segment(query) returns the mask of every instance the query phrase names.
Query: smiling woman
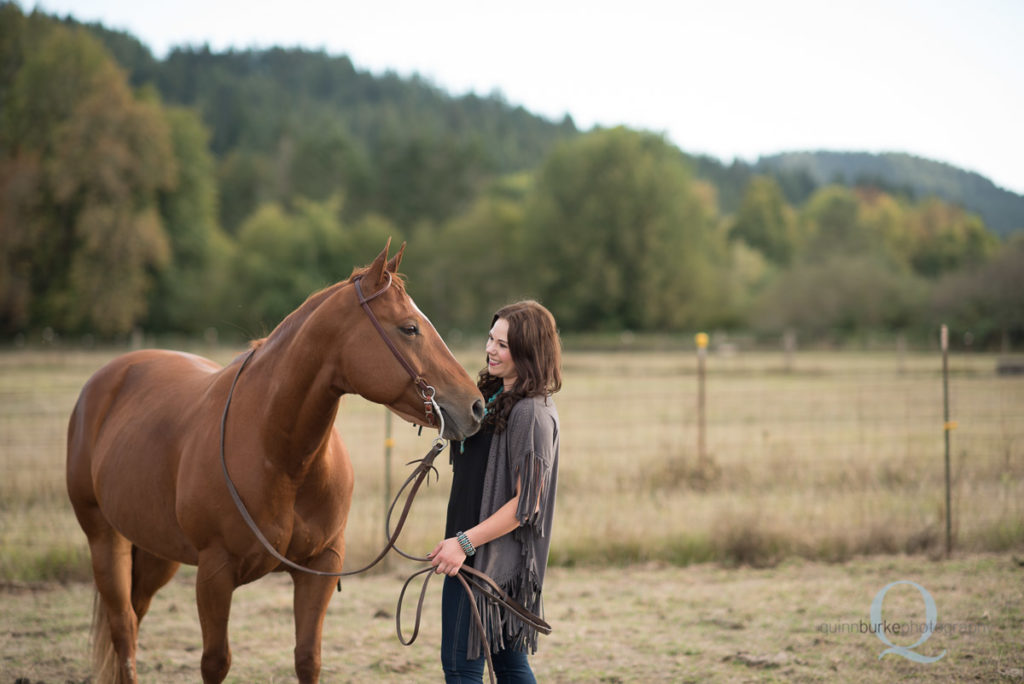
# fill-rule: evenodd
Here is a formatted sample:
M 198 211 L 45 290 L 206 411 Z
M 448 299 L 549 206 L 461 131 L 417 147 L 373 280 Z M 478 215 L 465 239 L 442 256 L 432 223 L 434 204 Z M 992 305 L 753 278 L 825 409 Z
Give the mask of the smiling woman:
M 453 579 L 465 564 L 492 577 L 506 594 L 534 614 L 542 614 L 541 592 L 547 564 L 558 476 L 559 418 L 551 396 L 561 388 L 561 347 L 554 316 L 536 301 L 523 301 L 502 308 L 494 315 L 486 346 L 487 365 L 479 374 L 478 387 L 489 402 L 482 430 L 465 441 L 452 444 L 453 479 L 446 523 L 446 536 L 430 554 L 436 572 L 447 574 L 443 591 L 441 661 L 447 682 L 481 682 L 485 656 L 499 682 L 535 682 L 527 657 L 537 649 L 537 630 L 510 611 L 489 608 L 481 595 L 471 599 Z M 470 613 L 483 615 L 485 638 L 470 629 Z

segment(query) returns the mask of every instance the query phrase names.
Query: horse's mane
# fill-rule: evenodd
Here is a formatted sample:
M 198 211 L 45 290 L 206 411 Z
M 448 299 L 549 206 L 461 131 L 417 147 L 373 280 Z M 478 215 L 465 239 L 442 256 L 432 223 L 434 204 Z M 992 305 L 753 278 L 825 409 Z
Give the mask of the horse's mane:
M 347 279 L 326 287 L 313 293 L 297 308 L 286 316 L 271 333 L 272 335 L 280 330 L 288 329 L 307 318 L 322 303 L 340 289 L 351 284 L 356 279 L 366 274 L 371 266 L 355 267 Z M 392 286 L 397 288 L 402 293 L 406 293 L 405 276 L 399 273 L 392 273 Z M 256 349 L 262 347 L 270 336 L 252 340 L 249 344 L 250 349 Z

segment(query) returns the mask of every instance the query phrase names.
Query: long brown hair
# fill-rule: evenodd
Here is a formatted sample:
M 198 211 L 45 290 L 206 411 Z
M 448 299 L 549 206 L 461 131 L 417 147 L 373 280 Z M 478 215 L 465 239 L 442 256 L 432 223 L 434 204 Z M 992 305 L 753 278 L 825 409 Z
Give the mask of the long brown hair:
M 502 307 L 492 316 L 491 327 L 499 318 L 508 321 L 508 339 L 509 351 L 516 368 L 516 380 L 511 390 L 501 392 L 489 406 L 484 426 L 492 426 L 496 433 L 503 432 L 513 405 L 523 397 L 548 396 L 561 389 L 561 343 L 554 317 L 545 307 L 533 300 L 525 300 Z M 503 386 L 503 378 L 490 375 L 486 366 L 480 371 L 477 385 L 485 399 L 491 399 Z

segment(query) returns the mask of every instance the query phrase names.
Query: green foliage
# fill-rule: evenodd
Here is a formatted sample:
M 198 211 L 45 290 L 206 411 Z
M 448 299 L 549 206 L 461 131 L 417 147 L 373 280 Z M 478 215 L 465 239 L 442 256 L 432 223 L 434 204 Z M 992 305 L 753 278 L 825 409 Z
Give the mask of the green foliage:
M 18 334 L 41 329 L 115 337 L 143 325 L 147 331 L 197 333 L 219 325 L 257 335 L 266 332 L 310 293 L 369 261 L 388 237 L 411 240 L 404 268 L 413 294 L 443 332 L 478 331 L 507 300 L 536 296 L 551 307 L 565 332 L 674 331 L 696 328 L 798 328 L 804 336 L 856 333 L 871 327 L 922 328 L 943 317 L 974 329 L 985 339 L 1017 339 L 1023 315 L 1014 297 L 1016 258 L 987 228 L 966 187 L 996 202 L 975 176 L 903 155 L 789 155 L 727 165 L 706 157 L 689 158 L 661 137 L 617 127 L 580 135 L 570 117 L 554 124 L 494 96 L 451 97 L 421 79 L 362 73 L 344 56 L 281 48 L 214 53 L 207 48 L 180 49 L 161 62 L 129 34 L 0 4 L 0 333 Z
M 217 171 L 217 186 L 220 190 L 220 223 L 228 234 L 234 234 L 247 217 L 261 205 L 272 200 L 271 185 L 271 172 L 272 164 L 264 157 L 248 151 L 235 150 L 230 152 L 221 159 Z
M 347 191 L 350 198 L 358 198 L 367 195 L 370 182 L 368 164 L 358 146 L 340 125 L 325 122 L 321 125 L 313 126 L 301 132 L 294 145 L 289 145 L 288 174 L 291 193 L 311 199 L 322 201 L 337 193 Z
M 438 222 L 456 214 L 469 203 L 478 190 L 477 186 L 485 171 L 481 149 L 472 141 L 461 142 L 452 138 L 438 138 L 433 136 L 395 137 L 388 135 L 382 143 L 377 162 L 378 169 L 372 204 L 373 209 L 394 221 L 399 226 L 410 228 L 423 221 Z
M 839 182 L 847 185 L 876 187 L 890 193 L 913 198 L 937 197 L 951 204 L 965 207 L 968 211 L 980 215 L 988 226 L 998 235 L 1005 236 L 1024 227 L 1024 197 L 995 186 L 990 180 L 975 173 L 965 171 L 946 164 L 899 153 L 874 154 L 851 152 L 818 152 L 787 153 L 761 158 L 756 165 L 757 172 L 779 174 L 804 174 L 816 185 Z M 790 202 L 803 199 L 790 197 Z
M 156 194 L 171 187 L 176 169 L 167 126 L 158 105 L 132 97 L 122 74 L 95 40 L 84 32 L 51 25 L 24 43 L 21 63 L 3 100 L 2 162 L 5 200 L 3 254 L 4 292 L 0 326 L 5 329 L 47 325 L 66 330 L 94 330 L 104 335 L 128 332 L 145 311 L 151 268 L 159 268 L 168 258 L 169 246 L 156 205 Z
M 1018 237 L 1002 247 L 992 259 L 968 269 L 951 273 L 940 281 L 933 294 L 934 321 L 949 323 L 954 330 L 970 331 L 982 345 L 999 343 L 1005 347 L 1012 341 L 1024 339 L 1024 239 Z
M 872 245 L 871 236 L 858 225 L 859 204 L 855 193 L 850 189 L 840 186 L 828 186 L 819 190 L 812 195 L 802 209 L 801 215 L 802 231 L 807 240 L 806 256 L 813 259 L 819 259 L 827 254 L 846 252 L 863 252 L 869 250 Z
M 410 291 L 441 332 L 484 331 L 493 312 L 512 299 L 538 295 L 535 284 L 531 282 L 530 254 L 524 243 L 524 196 L 529 190 L 529 177 L 519 175 L 501 179 L 490 186 L 465 213 L 437 228 L 431 227 L 418 231 L 410 247 L 411 253 L 402 265 L 409 273 Z
M 344 230 L 339 220 L 340 200 L 332 199 L 325 202 L 298 199 L 294 211 L 288 211 L 276 204 L 264 205 L 247 220 L 239 230 L 236 254 L 232 267 L 231 291 L 227 296 L 240 315 L 233 322 L 255 337 L 266 334 L 311 293 L 348 276 L 354 265 L 366 261 L 367 247 L 372 244 L 376 252 L 394 230 L 390 225 L 379 220 L 367 220 Z
M 222 319 L 218 309 L 223 300 L 222 295 L 228 285 L 225 279 L 226 267 L 234 247 L 221 232 L 217 220 L 217 191 L 214 160 L 207 147 L 209 133 L 195 113 L 181 108 L 165 109 L 177 165 L 177 173 L 173 187 L 158 194 L 160 211 L 171 248 L 170 257 L 165 267 L 155 272 L 155 285 L 150 293 L 145 323 L 148 328 L 191 333 L 200 332 Z
M 765 291 L 755 309 L 753 323 L 764 331 L 798 330 L 812 338 L 837 338 L 863 331 L 877 329 L 904 329 L 911 325 L 927 299 L 927 287 L 920 278 L 869 255 L 853 256 L 834 254 L 822 260 L 801 264 L 783 273 Z
M 779 184 L 773 177 L 759 176 L 751 179 L 743 198 L 732 229 L 731 236 L 742 240 L 752 247 L 760 251 L 768 259 L 779 264 L 788 264 L 802 247 L 797 231 L 797 224 L 792 210 L 786 203 Z
M 914 207 L 886 193 L 871 189 L 858 189 L 856 193 L 858 201 L 858 227 L 866 234 L 870 251 L 895 264 L 909 267 L 915 246 L 913 236 L 906 226 Z
M 705 319 L 716 303 L 714 235 L 711 231 L 709 210 L 696 195 L 688 166 L 679 152 L 657 136 L 617 128 L 596 132 L 558 147 L 542 168 L 527 208 L 527 246 L 536 289 L 564 326 L 576 330 L 681 328 Z
M 912 235 L 913 248 L 911 262 L 917 271 L 928 276 L 936 276 L 942 273 L 979 263 L 991 255 L 998 243 L 996 238 L 986 230 L 984 225 L 977 216 L 969 214 L 958 207 L 949 205 L 934 197 L 925 201 L 911 217 L 909 229 Z
M 221 171 L 228 191 L 237 187 L 245 196 L 237 199 L 224 192 L 222 222 L 230 233 L 262 202 L 272 201 L 287 204 L 297 195 L 320 200 L 333 193 L 345 195 L 348 217 L 370 213 L 382 215 L 406 230 L 423 221 L 440 222 L 463 211 L 490 177 L 535 167 L 555 142 L 577 134 L 571 119 L 556 125 L 493 97 L 467 96 L 455 99 L 420 79 L 403 80 L 392 74 L 377 77 L 355 69 L 348 57 L 333 57 L 320 52 L 280 49 L 219 53 L 200 48 L 172 50 L 157 77 L 157 85 L 167 101 L 197 108 L 212 131 L 211 150 L 230 167 Z

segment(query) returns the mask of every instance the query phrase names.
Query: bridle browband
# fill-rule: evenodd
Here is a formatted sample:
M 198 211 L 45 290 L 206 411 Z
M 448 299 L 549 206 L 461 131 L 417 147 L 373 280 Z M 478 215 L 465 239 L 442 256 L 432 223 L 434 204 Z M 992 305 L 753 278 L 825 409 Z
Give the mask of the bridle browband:
M 261 531 L 249 512 L 228 472 L 225 447 L 227 419 L 235 388 L 241 374 L 255 354 L 257 348 L 252 348 L 241 363 L 230 387 L 220 424 L 220 462 L 227 487 L 235 505 L 247 525 L 268 553 L 285 566 L 306 573 L 320 576 L 339 577 L 337 590 L 341 590 L 340 578 L 366 572 L 378 563 L 393 549 L 407 559 L 428 563 L 431 558 L 411 555 L 401 550 L 396 543 L 409 514 L 415 495 L 431 471 L 437 472 L 433 464 L 434 458 L 448 445 L 444 438 L 444 415 L 435 400 L 436 390 L 415 370 L 390 338 L 370 307 L 369 302 L 383 294 L 393 283 L 392 274 L 385 270 L 388 280 L 382 288 L 367 297 L 363 293 L 360 282 L 363 276 L 356 277 L 353 282 L 359 303 L 388 347 L 416 385 L 424 402 L 424 412 L 427 424 L 433 427 L 436 415 L 439 420 L 439 432 L 427 454 L 421 459 L 408 462 L 418 464 L 399 489 L 389 508 L 385 523 L 388 541 L 374 560 L 358 570 L 335 572 L 317 570 L 289 560 L 273 546 Z M 507 595 L 492 578 L 485 573 L 464 565 L 456 576 L 467 593 L 475 624 L 481 636 L 482 647 L 489 667 L 490 682 L 496 681 L 485 628 L 471 588 L 475 587 L 489 601 L 503 605 L 525 623 L 543 634 L 550 634 L 551 628 L 549 624 Z M 417 637 L 428 583 L 435 573 L 432 566 L 413 573 L 403 585 L 396 612 L 396 627 L 398 638 L 403 645 L 411 645 Z M 426 574 L 419 596 L 413 632 L 408 641 L 404 638 L 401 627 L 401 606 L 411 580 L 422 574 Z M 410 489 L 395 529 L 391 532 L 391 517 L 399 499 L 411 483 Z

